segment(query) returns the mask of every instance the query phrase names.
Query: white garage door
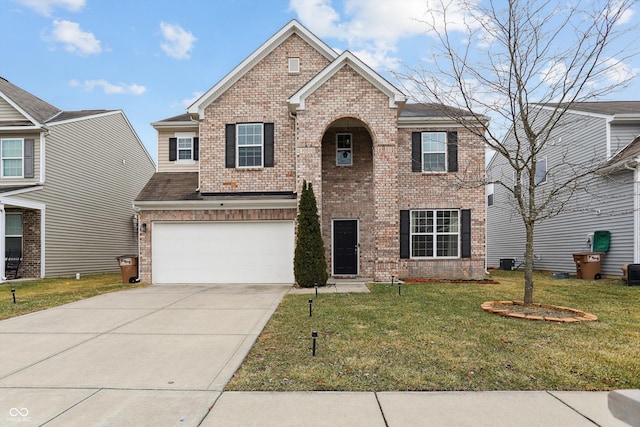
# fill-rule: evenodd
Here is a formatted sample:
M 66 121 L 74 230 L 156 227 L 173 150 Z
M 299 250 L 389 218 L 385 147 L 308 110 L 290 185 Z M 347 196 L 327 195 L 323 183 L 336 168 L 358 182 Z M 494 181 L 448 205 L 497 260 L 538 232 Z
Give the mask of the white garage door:
M 294 221 L 270 221 L 268 222 L 224 222 L 154 223 L 152 233 L 152 276 L 155 283 L 293 283 L 294 231 Z

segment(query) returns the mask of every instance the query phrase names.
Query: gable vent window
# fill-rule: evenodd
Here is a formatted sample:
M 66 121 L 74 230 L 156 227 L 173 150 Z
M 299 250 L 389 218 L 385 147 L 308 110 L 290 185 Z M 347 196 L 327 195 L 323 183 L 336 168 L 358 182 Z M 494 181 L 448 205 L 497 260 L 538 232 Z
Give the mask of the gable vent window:
M 288 69 L 289 73 L 299 73 L 300 71 L 300 58 L 289 58 L 288 61 Z

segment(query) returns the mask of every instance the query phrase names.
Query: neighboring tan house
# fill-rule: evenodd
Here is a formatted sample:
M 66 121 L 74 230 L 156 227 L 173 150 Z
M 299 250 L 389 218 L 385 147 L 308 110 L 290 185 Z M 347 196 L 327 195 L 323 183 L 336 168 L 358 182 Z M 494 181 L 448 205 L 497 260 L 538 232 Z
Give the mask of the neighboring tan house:
M 136 215 L 131 202 L 155 170 L 155 165 L 122 111 L 118 110 L 98 110 L 62 111 L 0 77 L 0 253 L 4 252 L 6 257 L 0 257 L 1 269 L 9 279 L 15 276 L 33 278 L 119 271 L 116 256 L 138 252 Z M 19 271 L 12 270 L 18 260 Z
M 540 182 L 538 191 L 545 191 L 551 184 L 554 174 L 564 173 L 578 165 L 588 168 L 599 168 L 586 187 L 580 189 L 560 215 L 543 221 L 536 225 L 534 239 L 535 269 L 575 273 L 576 269 L 572 253 L 591 252 L 594 231 L 610 231 L 609 251 L 601 258 L 601 270 L 603 274 L 620 275 L 623 264 L 640 262 L 640 140 L 640 101 L 577 102 L 571 108 L 538 156 Z M 510 202 L 510 195 L 501 185 L 489 185 L 487 215 L 487 258 L 489 266 L 498 267 L 501 259 L 516 258 L 516 266 L 522 262 L 525 248 L 525 235 L 522 221 Z M 488 165 L 487 174 L 489 180 L 502 180 L 508 182 L 514 172 L 504 158 L 496 155 Z M 538 105 L 541 117 L 545 117 L 557 104 Z
M 189 107 L 186 114 L 151 123 L 158 132 L 158 171 L 134 202 L 141 216 L 140 267 L 141 281 L 156 283 L 294 283 L 293 262 L 298 197 L 304 180 L 313 184 L 318 206 L 329 271 L 331 277 L 366 278 L 384 281 L 392 277 L 482 279 L 485 272 L 485 214 L 484 189 L 476 184 L 484 178 L 484 147 L 482 141 L 447 117 L 440 105 L 406 104 L 406 96 L 348 51 L 338 54 L 295 20 L 286 25 Z M 476 185 L 460 188 L 459 182 L 472 177 Z M 461 114 L 465 111 L 449 109 L 450 113 Z

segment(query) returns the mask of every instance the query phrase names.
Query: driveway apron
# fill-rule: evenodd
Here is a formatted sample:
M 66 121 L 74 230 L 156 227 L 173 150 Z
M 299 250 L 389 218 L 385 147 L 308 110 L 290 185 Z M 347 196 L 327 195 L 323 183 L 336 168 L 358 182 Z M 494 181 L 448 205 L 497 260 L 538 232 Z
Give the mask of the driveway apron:
M 223 388 L 237 369 L 290 286 L 286 285 L 230 285 L 168 285 L 144 287 L 104 295 L 0 322 L 0 409 L 0 425 L 119 425 L 199 425 L 219 396 Z

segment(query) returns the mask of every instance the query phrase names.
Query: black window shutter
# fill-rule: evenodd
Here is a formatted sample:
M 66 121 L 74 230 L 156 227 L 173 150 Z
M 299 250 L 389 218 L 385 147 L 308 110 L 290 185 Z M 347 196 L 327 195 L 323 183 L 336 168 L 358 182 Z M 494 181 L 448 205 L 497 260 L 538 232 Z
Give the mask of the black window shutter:
M 412 132 L 412 172 L 422 172 L 422 141 L 421 132 Z
M 199 139 L 198 137 L 194 137 L 193 140 L 193 160 L 199 160 Z
M 471 210 L 467 209 L 461 211 L 461 258 L 471 258 Z
M 264 123 L 264 167 L 274 167 L 274 123 Z
M 34 178 L 34 139 L 24 139 L 24 178 Z
M 448 163 L 447 168 L 448 172 L 458 172 L 458 140 L 456 131 L 447 132 L 447 152 Z
M 177 138 L 173 137 L 175 138 L 169 138 L 169 161 L 176 161 L 177 159 Z
M 225 143 L 226 147 L 225 152 L 225 168 L 234 168 L 235 166 L 236 152 L 235 154 L 236 146 L 236 128 L 235 124 L 226 124 L 225 131 Z
M 400 210 L 400 259 L 406 259 L 410 258 L 410 210 Z

